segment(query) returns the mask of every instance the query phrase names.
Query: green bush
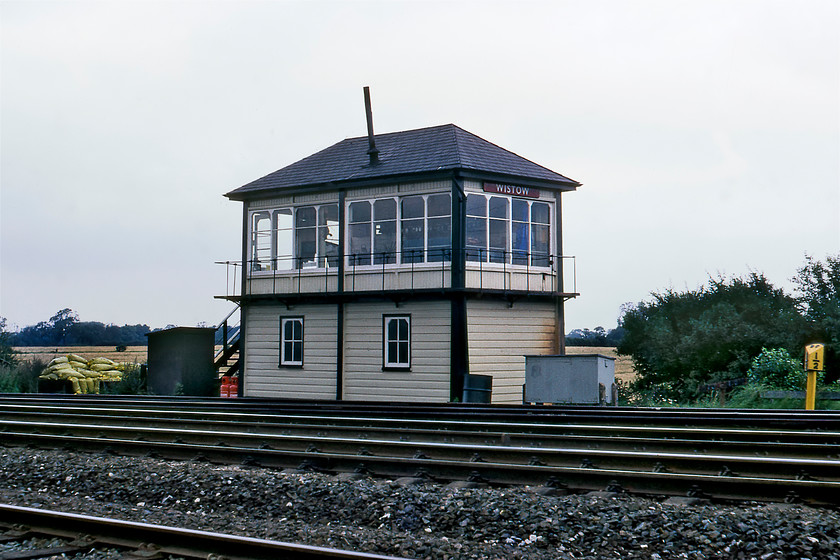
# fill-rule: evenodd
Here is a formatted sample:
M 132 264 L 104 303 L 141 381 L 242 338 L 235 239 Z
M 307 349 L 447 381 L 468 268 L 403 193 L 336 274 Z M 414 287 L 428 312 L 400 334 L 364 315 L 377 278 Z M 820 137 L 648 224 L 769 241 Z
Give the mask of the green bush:
M 46 366 L 44 362 L 40 360 L 34 360 L 30 362 L 24 361 L 15 363 L 10 366 L 0 366 L 0 393 L 34 393 L 38 392 L 38 377 Z
M 634 389 L 641 391 L 659 388 L 668 390 L 668 397 L 679 402 L 691 402 L 703 397 L 706 385 L 743 378 L 752 358 L 764 347 L 793 349 L 800 347 L 807 325 L 797 306 L 797 301 L 772 285 L 763 275 L 753 273 L 744 278 L 724 279 L 710 279 L 708 286 L 685 292 L 669 290 L 663 293 L 652 293 L 653 300 L 625 308 L 619 324 L 626 332 L 617 349 L 619 354 L 631 356 L 638 376 L 634 382 Z
M 18 380 L 16 373 L 17 366 L 8 366 L 4 365 L 0 367 L 0 393 L 19 393 Z
M 117 382 L 102 383 L 100 392 L 106 394 L 133 395 L 141 395 L 147 393 L 146 384 L 146 379 L 141 365 L 136 364 L 127 364 L 123 373 L 121 381 Z
M 747 373 L 748 383 L 755 385 L 762 385 L 769 389 L 792 390 L 804 390 L 806 377 L 802 362 L 793 358 L 787 350 L 782 348 L 768 349 L 763 347 L 761 353 L 752 360 L 751 365 Z

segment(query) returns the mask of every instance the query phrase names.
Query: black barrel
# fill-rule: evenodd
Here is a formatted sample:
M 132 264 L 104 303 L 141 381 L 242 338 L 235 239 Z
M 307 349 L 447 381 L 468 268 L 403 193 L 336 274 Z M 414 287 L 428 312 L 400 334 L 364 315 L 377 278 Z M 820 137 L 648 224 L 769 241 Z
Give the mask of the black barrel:
M 463 394 L 463 403 L 480 403 L 489 404 L 491 401 L 492 387 L 492 376 L 488 375 L 467 375 L 465 379 Z

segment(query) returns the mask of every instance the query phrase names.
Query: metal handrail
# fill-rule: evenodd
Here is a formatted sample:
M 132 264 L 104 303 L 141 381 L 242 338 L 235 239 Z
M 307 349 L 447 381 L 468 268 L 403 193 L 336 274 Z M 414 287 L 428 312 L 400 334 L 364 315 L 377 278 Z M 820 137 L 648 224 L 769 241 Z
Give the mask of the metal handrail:
M 221 330 L 222 349 L 214 354 L 214 362 L 226 352 L 236 343 L 239 337 L 240 330 L 241 316 L 235 323 L 230 324 L 231 317 L 241 309 L 237 304 L 226 317 L 216 326 L 214 334 L 214 339 L 218 339 Z
M 228 314 L 219 324 L 217 327 L 218 328 L 223 324 L 225 324 L 238 310 L 239 312 L 239 307 L 237 304 Z
M 237 280 L 240 276 L 238 268 L 243 265 L 241 261 L 217 261 L 213 264 L 221 264 L 226 266 L 226 294 L 229 295 L 237 292 Z M 233 284 L 233 288 L 231 291 L 231 277 Z M 231 267 L 233 271 L 231 275 Z
M 571 260 L 572 291 L 563 290 L 564 293 L 577 294 L 575 256 L 467 247 L 462 250 L 466 272 L 478 271 L 478 285 L 466 287 L 487 290 L 501 289 L 506 292 L 545 293 L 559 293 L 561 262 Z M 431 288 L 447 288 L 446 272 L 451 269 L 453 253 L 452 248 L 434 248 L 345 255 L 347 266 L 345 270 L 345 292 L 387 291 L 387 278 L 389 274 L 411 274 L 410 291 L 418 288 L 415 282 L 418 273 L 440 269 L 440 283 Z M 277 257 L 268 262 L 251 260 L 244 262 L 246 269 L 244 295 L 254 293 L 251 288 L 253 282 L 271 281 L 271 293 L 278 293 L 278 281 L 291 278 L 292 284 L 282 293 L 330 293 L 330 278 L 338 279 L 339 267 L 330 265 L 342 256 L 333 256 L 314 259 L 305 259 L 298 257 Z M 372 289 L 357 286 L 356 278 L 376 276 L 381 277 L 377 287 Z M 220 263 L 236 269 L 244 264 L 240 261 L 224 261 Z M 543 287 L 534 288 L 535 275 L 543 274 Z M 524 288 L 516 289 L 514 282 L 518 275 L 524 277 Z M 327 266 L 308 267 L 303 264 L 310 261 Z M 551 276 L 551 287 L 545 288 L 546 274 Z M 311 289 L 305 289 L 307 279 L 311 279 Z M 291 264 L 288 268 L 278 268 L 285 263 Z M 546 267 L 535 264 L 545 261 Z M 227 296 L 239 295 L 228 291 Z M 493 278 L 500 282 L 494 285 Z M 570 276 L 564 271 L 564 278 Z

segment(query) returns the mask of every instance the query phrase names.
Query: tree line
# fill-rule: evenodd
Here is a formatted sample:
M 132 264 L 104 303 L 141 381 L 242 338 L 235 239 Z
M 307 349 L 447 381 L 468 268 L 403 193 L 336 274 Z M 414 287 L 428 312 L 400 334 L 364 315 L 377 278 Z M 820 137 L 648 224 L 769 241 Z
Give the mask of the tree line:
M 147 344 L 146 334 L 152 331 L 148 325 L 141 324 L 120 326 L 93 321 L 80 321 L 77 313 L 70 309 L 61 309 L 47 321 L 42 321 L 35 325 L 24 327 L 19 332 L 5 333 L 5 342 L 11 346 L 138 346 Z
M 802 359 L 805 345 L 820 342 L 826 346 L 825 383 L 835 382 L 840 374 L 840 253 L 823 261 L 807 256 L 803 265 L 792 279 L 795 287 L 795 294 L 788 294 L 772 285 L 764 275 L 756 272 L 737 278 L 711 278 L 705 286 L 682 292 L 671 290 L 652 293 L 650 300 L 626 307 L 619 321 L 623 334 L 616 351 L 632 358 L 638 377 L 631 387 L 635 392 L 652 391 L 663 397 L 685 402 L 700 397 L 709 384 L 766 383 L 776 378 L 790 379 L 792 375 L 804 383 Z
M 567 346 L 596 347 L 616 347 L 621 341 L 624 335 L 624 329 L 620 327 L 608 330 L 601 326 L 591 329 L 575 329 L 569 332 L 565 338 Z

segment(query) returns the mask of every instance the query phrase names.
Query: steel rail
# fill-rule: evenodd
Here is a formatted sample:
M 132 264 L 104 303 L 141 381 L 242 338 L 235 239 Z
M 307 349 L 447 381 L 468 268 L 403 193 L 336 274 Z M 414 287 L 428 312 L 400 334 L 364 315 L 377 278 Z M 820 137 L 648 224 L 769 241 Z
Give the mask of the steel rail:
M 56 416 L 68 415 L 105 417 L 112 416 L 182 421 L 250 422 L 264 426 L 271 424 L 292 426 L 296 423 L 330 426 L 358 426 L 368 428 L 379 426 L 387 429 L 395 426 L 430 427 L 443 426 L 447 429 L 456 430 L 469 427 L 486 427 L 490 430 L 503 431 L 507 433 L 525 433 L 567 430 L 578 432 L 614 434 L 617 430 L 642 434 L 658 434 L 667 437 L 690 433 L 699 438 L 713 439 L 735 434 L 748 440 L 752 436 L 766 436 L 775 440 L 801 441 L 801 439 L 832 440 L 840 442 L 840 430 L 815 429 L 810 417 L 802 416 L 794 426 L 785 429 L 755 428 L 748 429 L 739 424 L 737 428 L 691 427 L 623 424 L 618 422 L 591 424 L 567 422 L 565 417 L 560 417 L 550 422 L 528 416 L 519 417 L 517 421 L 501 422 L 475 415 L 459 420 L 432 418 L 406 419 L 357 415 L 353 416 L 287 414 L 283 413 L 265 414 L 250 412 L 204 411 L 176 410 L 169 407 L 159 408 L 110 407 L 7 405 L 0 404 L 0 417 L 24 414 L 50 414 Z
M 777 445 L 750 445 L 745 442 L 725 442 L 733 452 L 725 453 L 697 449 L 697 442 L 673 440 L 649 441 L 642 449 L 630 447 L 611 449 L 592 446 L 524 446 L 505 441 L 473 443 L 462 440 L 457 434 L 448 441 L 399 438 L 378 439 L 367 437 L 257 433 L 223 430 L 121 426 L 102 424 L 68 424 L 56 422 L 23 422 L 7 421 L 2 424 L 5 441 L 25 440 L 28 434 L 36 435 L 44 441 L 65 441 L 68 435 L 91 437 L 108 441 L 128 439 L 140 440 L 149 445 L 156 442 L 222 446 L 239 449 L 257 449 L 266 448 L 282 451 L 304 451 L 314 446 L 327 450 L 340 452 L 353 450 L 360 454 L 410 456 L 419 452 L 437 457 L 462 458 L 466 455 L 492 460 L 519 463 L 533 462 L 535 457 L 546 457 L 538 460 L 558 464 L 597 459 L 611 464 L 628 462 L 673 465 L 684 470 L 691 468 L 701 471 L 719 471 L 734 466 L 752 473 L 785 475 L 792 466 L 798 468 L 797 474 L 805 472 L 814 477 L 840 477 L 840 461 L 827 456 L 839 448 L 835 446 L 806 446 L 795 448 L 795 456 L 788 448 Z M 691 453 L 673 451 L 677 445 L 690 448 Z M 785 456 L 769 457 L 771 451 L 785 450 Z M 617 439 L 606 438 L 606 442 L 617 448 Z M 653 450 L 656 444 L 666 449 Z M 744 455 L 745 449 L 751 452 L 750 456 Z M 812 451 L 810 456 L 804 455 L 806 450 Z M 584 444 L 586 438 L 577 441 Z
M 509 425 L 493 425 L 499 431 L 468 431 L 460 424 L 443 426 L 436 422 L 436 429 L 414 429 L 393 423 L 389 426 L 373 429 L 369 426 L 356 427 L 311 425 L 301 434 L 296 425 L 281 425 L 258 423 L 213 422 L 193 421 L 190 427 L 181 420 L 132 418 L 129 422 L 123 417 L 96 417 L 97 424 L 78 423 L 90 416 L 63 415 L 59 412 L 45 412 L 34 415 L 47 414 L 50 421 L 31 421 L 7 420 L 0 425 L 0 429 L 14 428 L 58 434 L 75 433 L 94 434 L 119 438 L 127 430 L 167 441 L 176 441 L 186 437 L 195 443 L 211 443 L 215 440 L 223 440 L 226 445 L 256 445 L 282 447 L 278 442 L 296 442 L 298 447 L 307 446 L 329 434 L 332 440 L 340 439 L 339 446 L 352 447 L 354 438 L 366 442 L 377 439 L 398 439 L 416 445 L 452 442 L 464 450 L 477 445 L 485 446 L 503 443 L 509 447 L 529 447 L 537 450 L 562 444 L 567 449 L 628 449 L 662 453 L 688 450 L 697 455 L 733 455 L 733 451 L 761 456 L 777 455 L 805 459 L 835 458 L 840 447 L 835 446 L 839 433 L 777 431 L 762 433 L 752 430 L 665 429 L 611 428 L 608 435 L 602 432 L 604 427 L 591 426 L 602 431 L 600 435 L 573 433 L 545 433 L 545 426 L 532 425 L 534 429 L 527 433 L 504 431 Z M 801 439 L 807 442 L 778 443 L 781 438 L 792 440 Z M 365 425 L 365 419 L 345 419 L 346 423 L 355 420 Z M 71 416 L 76 419 L 77 423 L 67 423 Z M 823 443 L 813 443 L 817 435 Z M 573 424 L 572 431 L 581 427 Z
M 527 423 L 489 422 L 478 419 L 454 421 L 417 419 L 413 420 L 360 417 L 238 414 L 220 412 L 216 413 L 143 409 L 123 409 L 72 407 L 68 413 L 68 408 L 33 407 L 28 405 L 13 405 L 13 409 L 0 406 L 0 421 L 60 421 L 65 422 L 86 420 L 92 417 L 98 422 L 108 422 L 121 426 L 165 427 L 174 424 L 180 426 L 191 425 L 196 429 L 216 429 L 221 426 L 230 429 L 233 425 L 248 431 L 291 433 L 296 432 L 363 432 L 369 434 L 399 432 L 408 436 L 424 433 L 431 439 L 439 439 L 443 430 L 452 438 L 465 438 L 471 435 L 475 438 L 489 441 L 501 437 L 506 439 L 527 438 L 538 446 L 541 439 L 573 438 L 577 436 L 618 441 L 622 438 L 639 438 L 651 442 L 662 440 L 669 443 L 684 440 L 709 445 L 750 442 L 754 444 L 763 443 L 775 445 L 781 443 L 802 449 L 807 445 L 840 445 L 840 431 L 812 430 L 804 429 L 811 425 L 804 421 L 800 430 L 781 430 L 730 428 L 696 428 L 620 425 L 541 423 L 532 421 Z
M 218 533 L 104 518 L 17 506 L 0 503 L 0 523 L 17 526 L 24 525 L 30 532 L 74 539 L 82 535 L 92 542 L 114 547 L 135 549 L 148 548 L 149 543 L 153 543 L 155 552 L 195 558 L 222 557 L 232 560 L 288 559 L 295 560 L 396 560 L 396 557 L 297 544 Z
M 27 402 L 40 404 L 49 403 L 59 406 L 81 403 L 124 407 L 139 403 L 147 405 L 168 405 L 183 410 L 211 410 L 246 411 L 265 414 L 309 414 L 316 412 L 323 415 L 356 413 L 372 417 L 379 415 L 394 418 L 428 417 L 453 419 L 479 416 L 485 419 L 499 418 L 508 421 L 516 421 L 526 417 L 539 417 L 542 422 L 554 418 L 569 422 L 577 419 L 595 418 L 600 422 L 619 418 L 626 422 L 655 422 L 663 424 L 667 421 L 695 426 L 704 423 L 715 425 L 736 422 L 742 425 L 776 424 L 807 421 L 813 425 L 832 424 L 840 428 L 840 411 L 785 411 L 727 410 L 659 408 L 620 408 L 588 406 L 481 405 L 448 403 L 433 404 L 360 402 L 356 401 L 292 401 L 272 399 L 238 399 L 158 397 L 136 398 L 117 398 L 109 395 L 67 396 L 46 395 L 28 397 L 10 396 L 1 397 L 0 402 Z
M 273 436 L 317 437 L 326 436 L 347 439 L 395 439 L 408 442 L 445 442 L 466 445 L 503 445 L 536 448 L 564 446 L 585 449 L 625 449 L 662 452 L 677 451 L 710 454 L 743 454 L 747 447 L 751 454 L 762 456 L 774 455 L 804 458 L 836 458 L 840 452 L 840 432 L 765 432 L 738 430 L 715 430 L 665 429 L 613 428 L 607 431 L 593 425 L 582 430 L 576 424 L 564 430 L 541 430 L 538 424 L 528 431 L 503 431 L 506 426 L 497 424 L 491 427 L 481 425 L 448 427 L 439 423 L 434 428 L 414 427 L 404 422 L 379 425 L 285 424 L 234 421 L 112 416 L 97 416 L 95 427 L 82 427 L 92 416 L 49 411 L 11 414 L 4 420 L 0 414 L 0 431 L 13 427 L 63 433 L 78 425 L 80 430 L 93 431 L 134 428 L 141 430 L 159 430 L 151 432 L 166 436 L 166 429 L 187 430 L 207 435 L 201 439 L 211 442 L 223 436 L 228 444 L 259 440 L 265 446 Z M 176 430 L 168 441 L 179 437 Z M 489 428 L 481 431 L 474 428 Z
M 254 434 L 237 432 L 109 426 L 92 424 L 80 425 L 42 423 L 5 423 L 4 442 L 24 441 L 35 438 L 52 446 L 61 446 L 78 438 L 95 439 L 105 445 L 129 446 L 128 441 L 150 447 L 162 444 L 189 444 L 197 447 L 195 452 L 216 447 L 223 448 L 223 455 L 236 454 L 240 462 L 244 455 L 261 454 L 265 451 L 284 453 L 308 453 L 315 449 L 319 452 L 329 454 L 351 453 L 360 456 L 381 456 L 409 458 L 419 453 L 431 458 L 522 464 L 538 462 L 556 466 L 572 466 L 587 462 L 603 466 L 642 465 L 649 470 L 658 465 L 683 472 L 708 473 L 730 470 L 745 474 L 784 477 L 794 477 L 805 473 L 810 477 L 840 481 L 840 460 L 796 457 L 773 457 L 756 455 L 703 453 L 696 450 L 690 454 L 668 451 L 624 450 L 571 447 L 525 447 L 509 445 L 387 440 L 364 438 Z M 16 427 L 29 430 L 16 432 L 9 429 Z

